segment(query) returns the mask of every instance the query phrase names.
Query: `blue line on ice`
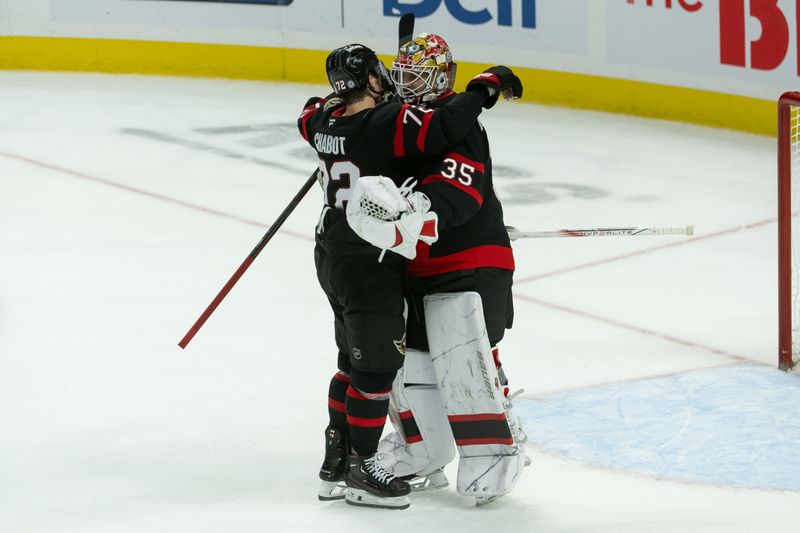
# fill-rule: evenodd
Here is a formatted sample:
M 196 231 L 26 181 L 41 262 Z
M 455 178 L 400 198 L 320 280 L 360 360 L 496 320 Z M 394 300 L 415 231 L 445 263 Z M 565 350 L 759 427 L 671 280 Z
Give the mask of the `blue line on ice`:
M 623 470 L 670 479 L 764 489 L 800 490 L 800 378 L 768 367 L 748 365 L 737 365 L 639 381 L 605 385 L 555 394 L 540 400 L 517 400 L 515 404 L 531 442 L 568 459 L 616 470 Z

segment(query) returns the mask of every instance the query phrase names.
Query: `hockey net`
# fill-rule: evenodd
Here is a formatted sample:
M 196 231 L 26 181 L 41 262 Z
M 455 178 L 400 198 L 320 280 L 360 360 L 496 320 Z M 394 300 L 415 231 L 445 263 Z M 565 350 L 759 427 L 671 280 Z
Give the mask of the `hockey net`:
M 778 255 L 779 273 L 779 367 L 784 370 L 789 370 L 800 361 L 800 223 L 797 218 L 800 211 L 800 92 L 789 92 L 781 96 L 778 106 L 778 237 L 779 251 Z

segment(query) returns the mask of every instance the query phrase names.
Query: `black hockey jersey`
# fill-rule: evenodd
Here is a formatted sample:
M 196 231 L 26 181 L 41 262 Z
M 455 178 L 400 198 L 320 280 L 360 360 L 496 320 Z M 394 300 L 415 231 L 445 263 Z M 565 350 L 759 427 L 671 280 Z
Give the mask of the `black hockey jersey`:
M 416 189 L 426 194 L 431 200 L 431 208 L 439 217 L 439 239 L 432 246 L 419 242 L 417 248 L 417 257 L 408 265 L 408 274 L 417 277 L 423 277 L 455 271 L 486 267 L 514 270 L 514 260 L 509 238 L 505 226 L 502 207 L 495 193 L 492 180 L 492 164 L 486 132 L 478 121 L 474 121 L 466 137 L 457 145 L 440 154 L 428 158 L 422 168 L 415 173 L 418 183 Z M 434 105 L 443 106 L 456 95 L 441 97 Z
M 463 93 L 448 99 L 446 103 L 433 110 L 389 101 L 349 116 L 343 116 L 344 106 L 321 98 L 313 98 L 309 100 L 297 122 L 301 135 L 316 151 L 320 160 L 320 181 L 323 189 L 325 205 L 330 208 L 323 216 L 318 233 L 318 240 L 330 254 L 347 254 L 378 253 L 377 248 L 358 237 L 347 224 L 344 208 L 350 194 L 350 188 L 360 176 L 382 175 L 393 179 L 399 186 L 409 177 L 419 173 L 423 163 L 422 157 L 426 154 L 445 153 L 450 146 L 457 145 L 474 127 L 487 95 L 482 91 Z

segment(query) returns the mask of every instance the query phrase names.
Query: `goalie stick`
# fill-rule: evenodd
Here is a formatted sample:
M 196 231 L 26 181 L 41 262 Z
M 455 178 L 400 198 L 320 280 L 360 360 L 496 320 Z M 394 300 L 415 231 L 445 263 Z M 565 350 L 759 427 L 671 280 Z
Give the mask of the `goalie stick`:
M 600 228 L 576 229 L 564 229 L 544 231 L 521 231 L 514 227 L 510 226 L 505 226 L 511 241 L 524 238 L 576 237 L 622 236 L 655 235 L 694 235 L 694 225 L 685 225 L 687 226 L 667 227 L 622 227 Z
M 311 188 L 317 179 L 318 170 L 315 170 L 283 211 L 273 223 L 265 234 L 248 256 L 216 296 L 178 344 L 183 350 L 234 286 L 286 220 Z
M 412 40 L 414 31 L 415 17 L 414 13 L 406 13 L 401 16 L 398 25 L 398 32 L 399 36 L 398 41 L 398 49 L 408 42 Z

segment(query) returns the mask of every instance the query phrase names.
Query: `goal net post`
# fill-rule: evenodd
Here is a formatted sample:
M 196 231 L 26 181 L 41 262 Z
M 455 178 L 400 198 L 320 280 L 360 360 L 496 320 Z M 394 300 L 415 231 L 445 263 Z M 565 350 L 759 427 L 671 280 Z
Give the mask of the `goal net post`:
M 778 104 L 778 269 L 779 285 L 778 289 L 779 323 L 779 367 L 784 370 L 791 370 L 800 360 L 800 225 L 797 220 L 800 209 L 800 92 L 787 92 L 780 97 Z

